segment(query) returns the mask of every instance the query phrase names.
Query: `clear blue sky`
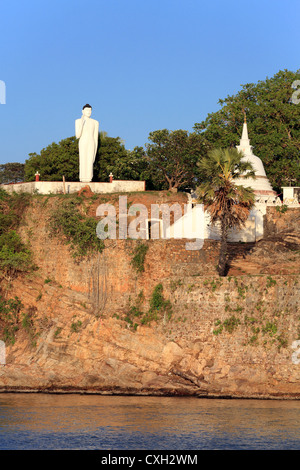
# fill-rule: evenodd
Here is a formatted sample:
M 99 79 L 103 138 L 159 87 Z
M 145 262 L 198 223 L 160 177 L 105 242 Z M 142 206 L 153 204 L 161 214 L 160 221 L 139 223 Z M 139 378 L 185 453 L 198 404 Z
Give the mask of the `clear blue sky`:
M 300 0 L 209 0 L 25 0 L 11 0 L 0 4 L 0 79 L 6 83 L 6 105 L 0 104 L 1 137 L 0 142 L 0 163 L 25 161 L 31 152 L 38 152 L 50 144 L 74 135 L 74 121 L 81 116 L 82 105 L 89 103 L 93 108 L 92 117 L 100 122 L 100 128 L 111 136 L 123 139 L 128 150 L 143 145 L 148 141 L 149 132 L 164 128 L 193 130 L 194 124 L 206 118 L 207 114 L 219 110 L 218 99 L 237 93 L 242 84 L 263 80 L 284 69 L 295 71 L 300 68 Z

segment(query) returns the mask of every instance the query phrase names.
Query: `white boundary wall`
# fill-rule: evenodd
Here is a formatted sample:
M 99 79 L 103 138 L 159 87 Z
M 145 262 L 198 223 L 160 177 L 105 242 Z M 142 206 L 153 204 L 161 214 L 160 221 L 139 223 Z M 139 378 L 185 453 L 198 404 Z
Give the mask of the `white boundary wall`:
M 14 192 L 20 193 L 22 192 L 34 194 L 53 194 L 74 193 L 79 191 L 88 185 L 93 193 L 105 193 L 138 192 L 145 191 L 145 181 L 115 180 L 111 181 L 113 182 L 92 182 L 88 183 L 80 182 L 54 182 L 40 181 L 21 183 L 2 185 L 0 187 L 11 193 Z

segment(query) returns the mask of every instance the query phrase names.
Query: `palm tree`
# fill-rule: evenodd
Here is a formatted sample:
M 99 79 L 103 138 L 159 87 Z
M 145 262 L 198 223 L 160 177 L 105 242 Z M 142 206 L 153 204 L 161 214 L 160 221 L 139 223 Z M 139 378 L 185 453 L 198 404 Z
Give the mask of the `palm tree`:
M 251 163 L 246 161 L 242 161 L 243 153 L 239 152 L 236 148 L 230 148 L 226 149 L 215 149 L 209 152 L 198 164 L 202 173 L 203 182 L 196 190 L 199 202 L 203 203 L 205 208 L 210 214 L 212 224 L 219 222 L 221 227 L 221 240 L 218 270 L 220 276 L 226 276 L 227 252 L 227 242 L 228 232 L 230 228 L 241 228 L 245 223 L 254 204 L 254 193 L 252 188 L 236 185 L 235 180 L 242 176 L 255 178 L 255 173 Z

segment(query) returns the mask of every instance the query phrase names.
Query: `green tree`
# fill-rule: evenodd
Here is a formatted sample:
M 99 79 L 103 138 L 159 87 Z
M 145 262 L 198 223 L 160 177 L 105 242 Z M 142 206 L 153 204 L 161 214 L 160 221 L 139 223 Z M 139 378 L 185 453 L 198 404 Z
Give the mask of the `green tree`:
M 34 181 L 36 172 L 40 172 L 40 179 L 44 181 L 61 181 L 64 175 L 67 181 L 78 181 L 79 177 L 79 158 L 78 141 L 74 136 L 61 140 L 58 144 L 54 142 L 45 148 L 41 150 L 40 154 L 32 153 L 29 154 L 29 158 L 25 162 L 25 177 L 26 181 Z
M 128 153 L 120 137 L 109 137 L 106 132 L 100 132 L 94 169 L 94 181 L 98 181 L 105 182 L 109 181 L 109 174 L 112 173 L 115 179 L 128 179 Z
M 238 144 L 241 136 L 245 111 L 247 116 L 248 129 L 254 153 L 261 158 L 265 166 L 267 174 L 273 187 L 280 193 L 281 187 L 292 184 L 300 186 L 300 106 L 293 103 L 291 98 L 294 91 L 292 87 L 295 80 L 300 79 L 300 70 L 293 72 L 285 70 L 280 71 L 271 78 L 261 81 L 256 84 L 250 83 L 243 85 L 241 90 L 235 95 L 219 100 L 221 108 L 216 112 L 209 114 L 205 120 L 195 124 L 194 130 L 203 136 L 217 148 L 233 147 Z
M 202 136 L 196 133 L 189 133 L 184 130 L 179 130 L 171 131 L 165 129 L 152 132 L 149 135 L 150 143 L 146 143 L 146 153 L 149 164 L 150 171 L 155 175 L 156 182 L 163 184 L 165 188 L 174 192 L 183 187 L 195 187 L 195 184 L 200 175 L 196 164 L 200 157 L 207 152 L 210 146 Z
M 0 165 L 0 184 L 4 184 L 21 182 L 24 181 L 25 173 L 25 164 L 21 163 L 13 162 L 15 163 L 8 163 Z
M 133 150 L 127 150 L 119 137 L 116 138 L 110 137 L 104 132 L 100 132 L 99 141 L 95 165 L 94 181 L 108 181 L 110 172 L 112 173 L 115 180 L 126 180 L 145 181 L 147 189 L 161 189 L 162 185 L 157 181 L 155 173 L 151 169 L 143 147 L 136 146 Z
M 241 228 L 245 223 L 254 204 L 254 195 L 253 190 L 249 187 L 240 186 L 235 184 L 235 180 L 243 174 L 246 177 L 256 177 L 251 163 L 241 161 L 243 154 L 236 149 L 228 148 L 230 149 L 214 149 L 199 161 L 198 165 L 202 173 L 204 180 L 196 190 L 199 200 L 209 212 L 212 224 L 219 223 L 221 230 L 221 239 L 218 269 L 220 276 L 226 276 L 227 258 L 227 244 L 228 232 L 230 228 Z
M 133 180 L 142 180 L 146 182 L 146 187 L 150 190 L 161 189 L 161 184 L 155 181 L 155 173 L 151 172 L 151 169 L 143 147 L 137 147 L 132 150 L 128 152 L 128 167 L 130 167 L 130 174 Z
M 127 151 L 127 156 L 117 161 L 118 171 L 122 177 L 119 179 L 130 179 L 134 180 L 145 181 L 147 190 L 159 190 L 163 189 L 163 184 L 161 183 L 157 169 L 153 168 L 150 164 L 143 147 L 136 146 L 133 150 Z

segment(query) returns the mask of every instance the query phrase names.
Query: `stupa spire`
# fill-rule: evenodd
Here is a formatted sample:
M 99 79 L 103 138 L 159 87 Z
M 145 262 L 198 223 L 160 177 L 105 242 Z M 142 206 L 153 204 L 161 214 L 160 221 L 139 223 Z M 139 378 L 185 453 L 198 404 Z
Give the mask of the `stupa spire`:
M 255 178 L 249 178 L 245 179 L 242 177 L 236 180 L 234 183 L 252 187 L 255 193 L 256 194 L 267 195 L 265 194 L 271 195 L 275 194 L 266 175 L 263 164 L 260 158 L 254 155 L 252 149 L 248 135 L 247 123 L 245 110 L 243 108 L 244 118 L 243 128 L 242 135 L 240 140 L 240 144 L 236 147 L 239 151 L 243 153 L 242 161 L 247 161 L 251 163 L 255 172 Z
M 251 155 L 253 154 L 252 150 L 252 146 L 250 145 L 250 141 L 248 135 L 247 123 L 246 114 L 245 110 L 243 109 L 244 116 L 244 120 L 242 134 L 240 141 L 240 145 L 238 146 L 237 147 L 238 150 L 243 152 L 246 155 Z

